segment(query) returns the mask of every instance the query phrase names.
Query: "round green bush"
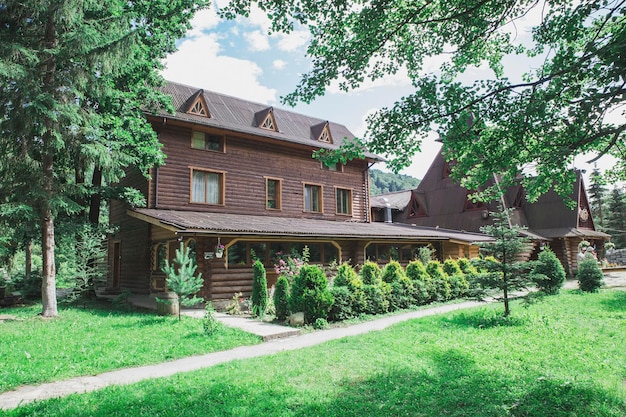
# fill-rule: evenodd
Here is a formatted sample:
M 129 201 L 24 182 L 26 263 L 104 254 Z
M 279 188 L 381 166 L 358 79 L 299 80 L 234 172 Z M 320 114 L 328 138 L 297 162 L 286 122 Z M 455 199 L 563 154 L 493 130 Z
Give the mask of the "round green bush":
M 450 276 L 455 275 L 459 275 L 463 274 L 463 273 L 458 264 L 454 259 L 446 259 L 443 265 L 443 270 L 446 274 Z
M 333 281 L 333 286 L 337 287 L 340 286 L 348 286 L 352 280 L 356 279 L 357 275 L 352 266 L 346 262 L 344 262 L 338 267 L 337 274 Z
M 289 283 L 286 277 L 281 275 L 278 279 L 275 286 L 274 295 L 274 303 L 276 314 L 276 318 L 282 321 L 286 320 L 286 319 L 289 314 L 288 298 L 289 288 Z
M 305 318 L 305 322 L 312 323 L 318 318 L 327 318 L 330 309 L 334 301 L 332 295 L 327 288 L 328 283 L 324 272 L 320 267 L 313 265 L 304 265 L 301 269 L 299 275 L 294 279 L 289 300 L 289 304 L 291 312 L 304 312 Z
M 329 321 L 341 321 L 350 319 L 354 317 L 353 304 L 353 295 L 347 286 L 335 286 L 330 289 L 330 291 L 333 297 L 334 301 L 329 312 Z
M 368 261 L 361 267 L 360 273 L 362 280 L 365 285 L 376 285 L 380 279 L 380 275 L 381 271 L 379 266 L 375 262 Z
M 463 274 L 468 275 L 473 274 L 477 274 L 478 272 L 474 265 L 471 262 L 471 261 L 466 258 L 459 258 L 458 260 L 457 258 L 457 263 Z
M 566 273 L 561 263 L 555 254 L 550 249 L 545 249 L 539 253 L 537 262 L 536 262 L 532 272 L 533 279 L 540 290 L 547 294 L 553 295 L 558 294 L 566 279 Z
M 364 284 L 362 290 L 365 296 L 366 302 L 366 308 L 364 313 L 374 315 L 379 314 L 383 314 L 388 312 L 389 307 L 389 303 L 381 287 L 376 285 L 370 285 Z
M 417 259 L 409 263 L 406 268 L 406 276 L 412 281 L 414 288 L 414 298 L 417 305 L 422 305 L 429 302 L 433 293 L 433 287 L 431 279 L 427 272 L 423 263 Z
M 590 257 L 586 257 L 578 263 L 577 277 L 580 290 L 587 292 L 597 292 L 603 283 L 603 274 L 595 259 Z
M 414 300 L 414 287 L 412 282 L 407 276 L 402 276 L 397 280 L 392 282 L 388 298 L 390 311 L 407 308 L 416 304 Z
M 313 327 L 316 329 L 321 330 L 329 328 L 329 324 L 327 320 L 323 318 L 317 318 L 313 324 Z
M 463 274 L 454 274 L 448 276 L 448 281 L 450 285 L 451 297 L 454 298 L 458 298 L 466 296 L 468 293 L 470 286 L 467 280 Z
M 402 277 L 406 277 L 405 276 L 404 270 L 398 261 L 391 261 L 386 264 L 382 271 L 381 276 L 382 281 L 390 284 L 394 282 L 399 281 Z
M 451 290 L 449 281 L 448 277 L 443 270 L 441 263 L 438 261 L 434 260 L 429 262 L 426 266 L 426 270 L 430 277 L 433 284 L 433 293 L 431 297 L 432 301 L 445 301 L 451 299 Z

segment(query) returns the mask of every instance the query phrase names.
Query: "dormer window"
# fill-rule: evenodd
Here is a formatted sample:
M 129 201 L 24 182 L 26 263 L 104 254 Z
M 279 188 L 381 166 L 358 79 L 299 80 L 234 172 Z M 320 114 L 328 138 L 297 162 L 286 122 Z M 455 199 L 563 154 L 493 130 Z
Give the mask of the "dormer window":
M 209 118 L 210 116 L 203 94 L 205 92 L 201 89 L 196 92 L 188 101 L 190 103 L 187 108 L 187 113 L 190 114 Z
M 278 128 L 274 116 L 272 107 L 270 107 L 261 111 L 260 111 L 255 114 L 255 118 L 258 127 L 267 130 L 278 132 Z
M 470 195 L 474 192 L 468 190 L 466 196 L 464 207 L 464 211 L 466 211 L 481 210 L 486 208 L 486 204 L 483 202 L 478 200 L 474 201 L 470 198 Z
M 314 139 L 321 142 L 329 143 L 333 143 L 333 139 L 330 130 L 328 121 L 327 121 L 311 127 L 311 131 Z

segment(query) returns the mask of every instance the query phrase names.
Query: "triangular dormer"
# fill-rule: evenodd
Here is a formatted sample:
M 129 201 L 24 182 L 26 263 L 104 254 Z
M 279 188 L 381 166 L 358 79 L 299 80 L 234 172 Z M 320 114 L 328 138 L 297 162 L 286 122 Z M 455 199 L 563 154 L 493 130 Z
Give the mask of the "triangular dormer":
M 200 88 L 188 101 L 188 105 L 186 111 L 186 113 L 203 117 L 209 118 L 210 114 L 208 110 L 208 107 L 204 98 L 204 90 Z
M 478 200 L 474 201 L 469 197 L 475 192 L 468 190 L 466 193 L 465 201 L 463 211 L 470 211 L 474 210 L 487 209 L 486 204 L 482 201 Z
M 422 217 L 428 216 L 424 201 L 423 200 L 423 194 L 420 199 L 416 193 L 417 192 L 412 192 L 408 207 L 409 209 L 408 216 L 409 218 Z
M 311 131 L 314 138 L 318 141 L 332 144 L 333 142 L 332 136 L 330 130 L 328 121 L 319 124 L 311 127 Z
M 278 128 L 274 117 L 273 110 L 273 106 L 268 108 L 260 111 L 255 114 L 255 120 L 258 127 L 267 130 L 278 132 Z

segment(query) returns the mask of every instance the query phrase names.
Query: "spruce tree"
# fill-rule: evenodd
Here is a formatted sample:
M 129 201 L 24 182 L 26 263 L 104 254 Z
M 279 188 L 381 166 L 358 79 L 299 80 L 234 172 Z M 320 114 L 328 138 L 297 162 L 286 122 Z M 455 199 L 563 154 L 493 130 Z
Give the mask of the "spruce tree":
M 503 209 L 501 206 L 498 212 L 491 213 L 495 222 L 491 225 L 481 227 L 481 231 L 495 239 L 491 242 L 480 243 L 483 253 L 490 256 L 479 261 L 479 268 L 487 272 L 475 277 L 480 288 L 476 295 L 482 299 L 486 294 L 486 290 L 495 289 L 502 293 L 496 298 L 504 302 L 504 316 L 508 317 L 510 313 L 510 299 L 512 291 L 526 289 L 532 282 L 529 272 L 531 264 L 520 260 L 520 256 L 529 248 L 529 239 L 519 234 L 524 228 L 510 223 L 510 215 L 511 209 Z
M 196 296 L 196 293 L 201 290 L 204 282 L 199 272 L 197 276 L 195 274 L 197 267 L 195 260 L 190 257 L 190 249 L 181 242 L 179 247 L 176 251 L 174 260 L 172 264 L 166 259 L 163 271 L 167 276 L 166 281 L 168 289 L 177 294 L 180 304 L 186 306 L 193 306 L 204 301 L 204 299 Z M 180 309 L 179 311 L 179 321 L 180 319 Z
M 607 213 L 606 212 L 606 200 L 607 194 L 606 181 L 602 176 L 600 172 L 597 168 L 594 168 L 590 176 L 589 194 L 590 204 L 596 229 L 604 230 L 605 226 Z
M 616 244 L 616 248 L 626 248 L 626 197 L 622 189 L 616 186 L 610 193 L 607 206 L 608 206 L 608 213 L 606 222 L 607 226 L 606 231 L 612 236 L 611 241 Z

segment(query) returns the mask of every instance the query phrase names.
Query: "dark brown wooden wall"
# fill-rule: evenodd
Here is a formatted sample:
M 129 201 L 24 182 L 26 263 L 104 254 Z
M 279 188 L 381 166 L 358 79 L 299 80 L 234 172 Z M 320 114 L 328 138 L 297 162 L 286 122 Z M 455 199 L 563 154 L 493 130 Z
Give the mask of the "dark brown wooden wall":
M 127 289 L 139 293 L 145 293 L 149 292 L 150 276 L 150 224 L 131 217 L 126 214 L 127 206 L 119 201 L 112 201 L 110 205 L 110 224 L 118 226 L 118 232 L 109 238 L 109 265 L 112 266 L 113 242 L 120 242 L 121 257 L 120 280 L 119 285 L 121 289 Z M 147 197 L 148 183 L 140 173 L 135 171 L 128 171 L 124 184 L 138 189 Z M 108 278 L 110 284 L 112 276 Z
M 153 177 L 153 186 L 151 190 L 150 208 L 171 209 L 292 217 L 321 218 L 332 220 L 365 220 L 367 212 L 364 180 L 367 161 L 350 161 L 342 172 L 323 170 L 320 162 L 311 158 L 311 150 L 294 148 L 288 144 L 271 144 L 251 138 L 242 138 L 229 135 L 225 138 L 226 153 L 191 149 L 191 129 L 172 126 L 159 126 L 159 137 L 167 157 L 166 162 Z M 225 172 L 225 204 L 221 206 L 190 203 L 190 166 Z M 303 212 L 303 181 L 323 185 L 323 214 Z M 282 210 L 266 210 L 265 205 L 265 177 L 282 178 Z M 335 186 L 352 190 L 352 216 L 336 215 Z

